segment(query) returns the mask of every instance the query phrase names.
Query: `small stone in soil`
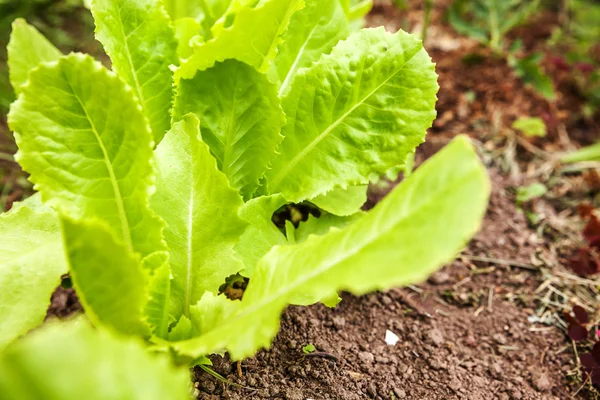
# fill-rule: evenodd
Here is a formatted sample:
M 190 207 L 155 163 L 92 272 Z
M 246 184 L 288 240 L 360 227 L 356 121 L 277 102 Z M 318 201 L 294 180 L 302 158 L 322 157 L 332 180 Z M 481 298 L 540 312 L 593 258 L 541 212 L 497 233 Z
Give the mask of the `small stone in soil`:
M 441 346 L 444 342 L 444 338 L 442 332 L 439 330 L 434 328 L 427 333 L 428 338 L 431 343 L 437 346 Z
M 552 385 L 548 376 L 545 372 L 543 373 L 538 372 L 534 371 L 532 374 L 532 383 L 533 385 L 538 391 L 543 392 L 548 391 L 552 389 Z
M 429 278 L 429 282 L 436 285 L 441 285 L 447 283 L 450 279 L 450 275 L 443 271 L 441 271 L 434 274 Z
M 334 317 L 332 321 L 333 321 L 333 324 L 336 329 L 340 330 L 344 327 L 346 322 L 344 317 Z
M 505 345 L 507 342 L 507 340 L 505 336 L 501 334 L 496 334 L 492 336 L 495 342 L 501 345 Z
M 385 340 L 386 344 L 391 345 L 389 346 L 394 346 L 398 343 L 399 339 L 398 335 L 388 329 L 385 334 Z
M 363 363 L 368 364 L 373 363 L 374 359 L 374 355 L 373 354 L 369 352 L 363 351 L 358 354 L 359 360 Z

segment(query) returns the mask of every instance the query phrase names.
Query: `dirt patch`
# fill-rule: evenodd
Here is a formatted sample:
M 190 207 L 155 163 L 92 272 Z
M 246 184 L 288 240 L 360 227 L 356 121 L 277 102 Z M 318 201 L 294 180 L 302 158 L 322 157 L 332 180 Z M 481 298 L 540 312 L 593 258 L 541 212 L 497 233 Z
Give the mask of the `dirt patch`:
M 533 329 L 527 318 L 533 315 L 531 293 L 540 280 L 534 268 L 527 269 L 474 261 L 469 257 L 504 258 L 527 266 L 538 245 L 524 218 L 516 209 L 513 198 L 505 191 L 503 178 L 494 173 L 495 186 L 490 208 L 481 232 L 470 245 L 464 260 L 455 262 L 418 287 L 399 289 L 358 298 L 344 293 L 342 304 L 331 310 L 319 304 L 308 308 L 292 307 L 285 312 L 280 333 L 270 351 L 262 351 L 254 358 L 243 362 L 241 380 L 235 366 L 220 357 L 212 357 L 217 371 L 232 381 L 254 389 L 237 389 L 218 382 L 200 370 L 196 371 L 199 399 L 365 399 L 488 399 L 563 399 L 573 390 L 564 379 L 574 360 L 570 354 L 558 351 L 566 344 L 564 335 L 553 327 Z M 388 329 L 400 338 L 395 346 L 387 345 L 385 339 Z M 312 343 L 318 352 L 306 357 L 301 348 Z

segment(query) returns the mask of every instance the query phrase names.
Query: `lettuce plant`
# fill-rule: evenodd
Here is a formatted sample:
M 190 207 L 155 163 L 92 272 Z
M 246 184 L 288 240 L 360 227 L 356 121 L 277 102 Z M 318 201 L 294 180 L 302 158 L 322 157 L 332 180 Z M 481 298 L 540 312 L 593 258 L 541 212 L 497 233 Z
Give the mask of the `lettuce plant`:
M 433 65 L 419 40 L 404 32 L 392 34 L 382 29 L 357 29 L 356 18 L 364 2 L 329 0 L 212 1 L 212 11 L 175 6 L 188 3 L 153 0 L 92 0 L 97 35 L 111 59 L 111 70 L 84 54 L 63 55 L 23 20 L 15 21 L 9 49 L 10 78 L 18 96 L 8 116 L 19 148 L 16 157 L 39 193 L 0 217 L 0 232 L 11 240 L 0 243 L 0 318 L 11 323 L 0 327 L 0 345 L 7 345 L 42 321 L 50 294 L 63 273 L 69 272 L 88 319 L 96 326 L 145 339 L 158 348 L 169 348 L 193 363 L 211 353 L 228 351 L 233 360 L 245 358 L 271 343 L 278 330 L 280 315 L 287 305 L 337 304 L 339 290 L 359 294 L 419 282 L 454 256 L 477 230 L 487 204 L 490 182 L 468 139 L 460 137 L 409 177 L 372 211 L 360 212 L 370 178 L 398 169 L 424 138 L 434 118 L 437 83 Z M 286 204 L 307 202 L 320 209 L 320 216 L 281 230 L 271 222 L 274 213 Z M 241 301 L 230 300 L 218 291 L 227 278 L 238 273 L 250 280 Z
M 472 1 L 462 0 L 454 0 L 448 11 L 448 19 L 450 23 L 457 32 L 464 34 L 488 46 L 497 53 L 502 53 L 504 49 L 504 36 L 513 29 L 525 23 L 538 9 L 541 0 L 526 1 L 520 0 L 476 0 Z

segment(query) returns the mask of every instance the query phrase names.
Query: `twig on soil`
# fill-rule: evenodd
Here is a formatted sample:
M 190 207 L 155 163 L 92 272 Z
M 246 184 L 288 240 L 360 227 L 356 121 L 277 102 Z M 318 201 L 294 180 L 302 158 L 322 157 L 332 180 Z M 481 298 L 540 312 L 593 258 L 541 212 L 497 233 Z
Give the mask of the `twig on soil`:
M 600 286 L 600 280 L 595 281 L 593 280 L 582 278 L 578 276 L 568 273 L 560 271 L 554 271 L 553 273 L 556 275 L 575 282 L 582 285 L 588 285 L 593 287 Z
M 416 311 L 417 315 L 424 316 L 429 318 L 433 318 L 433 316 L 423 309 L 424 308 L 414 300 L 403 290 L 399 288 L 396 292 L 399 297 L 401 302 L 402 302 L 410 308 Z M 408 286 L 415 291 L 416 288 Z M 422 293 L 422 290 L 419 289 L 418 293 Z
M 452 287 L 456 289 L 457 288 L 461 286 L 466 283 L 467 283 L 471 280 L 471 276 L 467 276 L 460 281 L 453 285 Z
M 564 148 L 568 150 L 574 150 L 575 148 L 570 139 L 565 125 L 564 123 L 560 123 L 557 128 L 559 139 Z
M 516 141 L 517 139 L 518 144 L 526 150 L 538 157 L 546 161 L 551 161 L 553 158 L 551 154 L 529 142 L 525 139 L 519 136 L 516 136 Z
M 335 362 L 337 362 L 340 360 L 335 355 L 325 352 L 311 352 L 313 353 L 304 354 L 302 359 L 307 358 L 318 357 L 328 359 Z
M 500 259 L 496 258 L 481 256 L 461 255 L 461 258 L 465 258 L 469 260 L 489 263 L 509 266 L 512 267 L 525 269 L 533 271 L 537 271 L 540 269 L 531 265 L 509 260 Z
M 476 317 L 478 317 L 484 309 L 484 308 L 485 307 L 481 306 L 472 314 Z
M 441 315 L 445 317 L 449 317 L 451 315 L 447 313 L 442 310 L 436 308 L 435 311 L 436 313 Z
M 600 162 L 594 161 L 584 161 L 575 163 L 561 167 L 557 172 L 562 175 L 569 173 L 574 173 L 589 169 L 596 169 L 600 168 Z
M 487 307 L 489 312 L 492 312 L 493 310 L 493 299 L 494 287 L 490 287 L 488 292 L 488 296 Z
M 495 271 L 496 267 L 489 267 L 487 268 L 477 268 L 471 271 L 471 274 L 476 275 L 481 275 L 491 273 Z

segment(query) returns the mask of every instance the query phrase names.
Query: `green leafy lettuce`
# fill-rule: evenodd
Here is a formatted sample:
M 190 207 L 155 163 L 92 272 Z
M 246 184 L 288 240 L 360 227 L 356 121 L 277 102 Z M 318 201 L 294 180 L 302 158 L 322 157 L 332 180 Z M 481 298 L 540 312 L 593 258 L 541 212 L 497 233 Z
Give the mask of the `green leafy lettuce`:
M 212 352 L 229 351 L 234 360 L 245 357 L 270 344 L 278 329 L 280 314 L 288 304 L 337 303 L 340 290 L 357 294 L 420 282 L 463 248 L 479 226 L 487 204 L 490 182 L 468 139 L 461 137 L 417 170 L 372 211 L 361 212 L 370 178 L 399 170 L 422 141 L 434 118 L 438 76 L 420 41 L 405 32 L 390 33 L 381 28 L 357 30 L 357 22 L 370 6 L 370 1 L 264 0 L 205 1 L 196 9 L 184 1 L 93 0 L 98 37 L 112 59 L 112 71 L 84 54 L 62 55 L 22 21 L 11 37 L 11 70 L 19 97 L 10 109 L 9 122 L 20 148 L 16 157 L 40 193 L 44 206 L 23 205 L 0 217 L 0 230 L 15 243 L 0 247 L 0 315 L 11 320 L 7 331 L 0 330 L 0 345 L 7 344 L 40 322 L 52 289 L 67 268 L 88 318 L 101 333 L 71 331 L 75 328 L 52 327 L 70 336 L 89 364 L 112 363 L 124 340 L 111 338 L 106 331 L 144 338 L 156 348 L 178 353 L 178 360 L 197 360 Z M 9 350 L 6 360 L 22 363 L 24 375 L 50 392 L 58 390 L 51 349 L 45 352 L 42 334 Z M 221 294 L 229 283 L 250 279 L 242 301 L 233 301 Z M 121 353 L 115 373 L 129 374 L 130 365 L 147 361 L 137 347 L 130 359 Z M 94 379 L 91 373 L 70 389 L 69 399 Z M 17 397 L 31 388 L 5 381 L 0 380 Z M 36 364 L 52 370 L 52 374 L 36 376 Z M 18 50 L 30 41 L 36 48 L 25 54 Z M 32 276 L 44 281 L 34 288 L 28 281 Z M 19 309 L 18 317 L 3 304 Z M 40 363 L 28 358 L 37 351 Z M 148 376 L 157 371 L 148 363 Z
M 0 349 L 43 322 L 50 301 L 51 294 L 60 282 L 60 276 L 68 271 L 62 243 L 58 218 L 56 214 L 51 208 L 39 204 L 39 196 L 36 195 L 5 213 L 0 215 L 0 283 L 0 318 L 3 322 L 0 326 Z
M 104 330 L 97 331 L 85 321 L 79 320 L 66 323 L 52 323 L 12 346 L 0 356 L 0 391 L 4 400 L 79 400 L 83 399 L 96 400 L 118 399 L 137 400 L 189 400 L 189 372 L 184 368 L 175 368 L 165 355 L 152 354 L 147 351 L 140 340 L 122 338 Z

